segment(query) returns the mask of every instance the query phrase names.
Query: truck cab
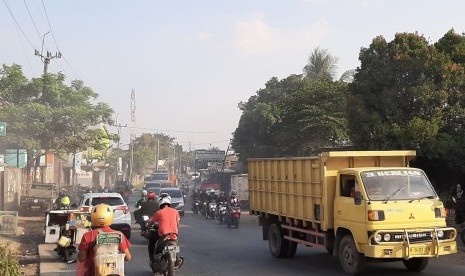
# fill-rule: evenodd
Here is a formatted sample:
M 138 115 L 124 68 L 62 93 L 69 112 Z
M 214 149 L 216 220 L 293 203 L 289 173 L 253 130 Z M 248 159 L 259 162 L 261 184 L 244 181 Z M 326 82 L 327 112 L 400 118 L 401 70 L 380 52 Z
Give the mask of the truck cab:
M 446 210 L 424 172 L 420 169 L 405 167 L 380 168 L 376 167 L 344 169 L 338 171 L 336 193 L 334 204 L 334 229 L 336 237 L 341 237 L 341 232 L 351 232 L 357 251 L 367 257 L 373 257 L 383 259 L 403 259 L 406 266 L 415 264 L 419 271 L 421 266 L 426 266 L 429 257 L 435 257 L 456 252 L 456 232 L 454 228 L 446 227 Z M 341 242 L 337 238 L 335 242 Z

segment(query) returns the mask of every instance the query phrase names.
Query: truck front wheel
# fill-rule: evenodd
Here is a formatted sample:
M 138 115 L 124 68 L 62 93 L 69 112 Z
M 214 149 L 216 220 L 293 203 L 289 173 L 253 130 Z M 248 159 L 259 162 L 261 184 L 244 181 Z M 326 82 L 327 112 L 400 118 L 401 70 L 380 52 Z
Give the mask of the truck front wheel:
M 427 258 L 414 258 L 407 260 L 403 260 L 403 262 L 408 271 L 415 272 L 419 272 L 425 269 L 428 264 L 429 259 Z
M 345 235 L 342 239 L 339 246 L 339 253 L 338 255 L 340 263 L 345 273 L 353 275 L 361 273 L 365 271 L 366 260 L 364 255 L 358 252 L 354 241 L 352 235 Z

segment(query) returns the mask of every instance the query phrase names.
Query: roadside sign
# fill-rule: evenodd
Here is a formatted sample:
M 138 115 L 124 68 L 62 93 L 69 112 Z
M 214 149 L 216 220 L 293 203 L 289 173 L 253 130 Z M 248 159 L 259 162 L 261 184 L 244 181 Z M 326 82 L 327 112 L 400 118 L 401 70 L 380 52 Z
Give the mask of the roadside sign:
M 6 123 L 4 122 L 0 122 L 0 136 L 6 136 Z
M 16 235 L 17 223 L 18 212 L 16 211 L 0 211 L 0 234 L 7 235 Z
M 223 161 L 225 155 L 225 151 L 217 150 L 195 150 L 195 158 L 197 161 L 204 162 L 219 162 Z

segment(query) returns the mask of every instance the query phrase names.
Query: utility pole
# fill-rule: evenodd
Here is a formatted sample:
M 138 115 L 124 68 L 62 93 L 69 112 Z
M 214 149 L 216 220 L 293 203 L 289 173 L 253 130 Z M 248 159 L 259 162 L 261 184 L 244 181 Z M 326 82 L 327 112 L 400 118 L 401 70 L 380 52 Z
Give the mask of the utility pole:
M 131 155 L 130 162 L 129 181 L 133 182 L 132 181 L 132 176 L 134 160 L 134 144 L 135 136 L 136 116 L 136 108 L 135 95 L 135 91 L 136 90 L 132 89 L 131 94 L 131 120 L 130 139 Z
M 121 175 L 122 177 L 122 161 L 120 162 L 121 157 L 120 154 L 120 140 L 122 139 L 118 139 L 118 141 L 117 148 L 118 146 L 117 152 L 117 156 L 115 176 L 115 180 L 121 180 L 120 177 Z M 127 127 L 127 124 L 123 125 L 122 125 L 118 123 L 118 119 L 116 119 L 116 123 L 114 126 L 118 127 L 117 128 L 118 137 L 120 137 L 121 127 Z
M 43 73 L 45 76 L 48 72 L 48 65 L 52 59 L 57 58 L 61 58 L 62 55 L 61 52 L 57 52 L 53 55 L 51 52 L 47 51 L 45 55 L 43 55 L 43 51 L 44 45 L 45 36 L 51 32 L 48 32 L 43 35 L 42 46 L 42 48 L 40 54 L 39 52 L 36 48 L 35 51 L 35 55 L 40 57 L 43 63 L 44 63 L 44 68 Z

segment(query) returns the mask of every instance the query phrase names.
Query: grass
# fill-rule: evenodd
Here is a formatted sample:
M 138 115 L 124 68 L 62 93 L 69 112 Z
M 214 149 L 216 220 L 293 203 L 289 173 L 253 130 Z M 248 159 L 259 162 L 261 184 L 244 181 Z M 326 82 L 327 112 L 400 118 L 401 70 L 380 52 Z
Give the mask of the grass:
M 9 244 L 0 244 L 0 275 L 5 276 L 16 276 L 20 275 L 20 268 L 18 260 L 12 253 L 9 247 Z

